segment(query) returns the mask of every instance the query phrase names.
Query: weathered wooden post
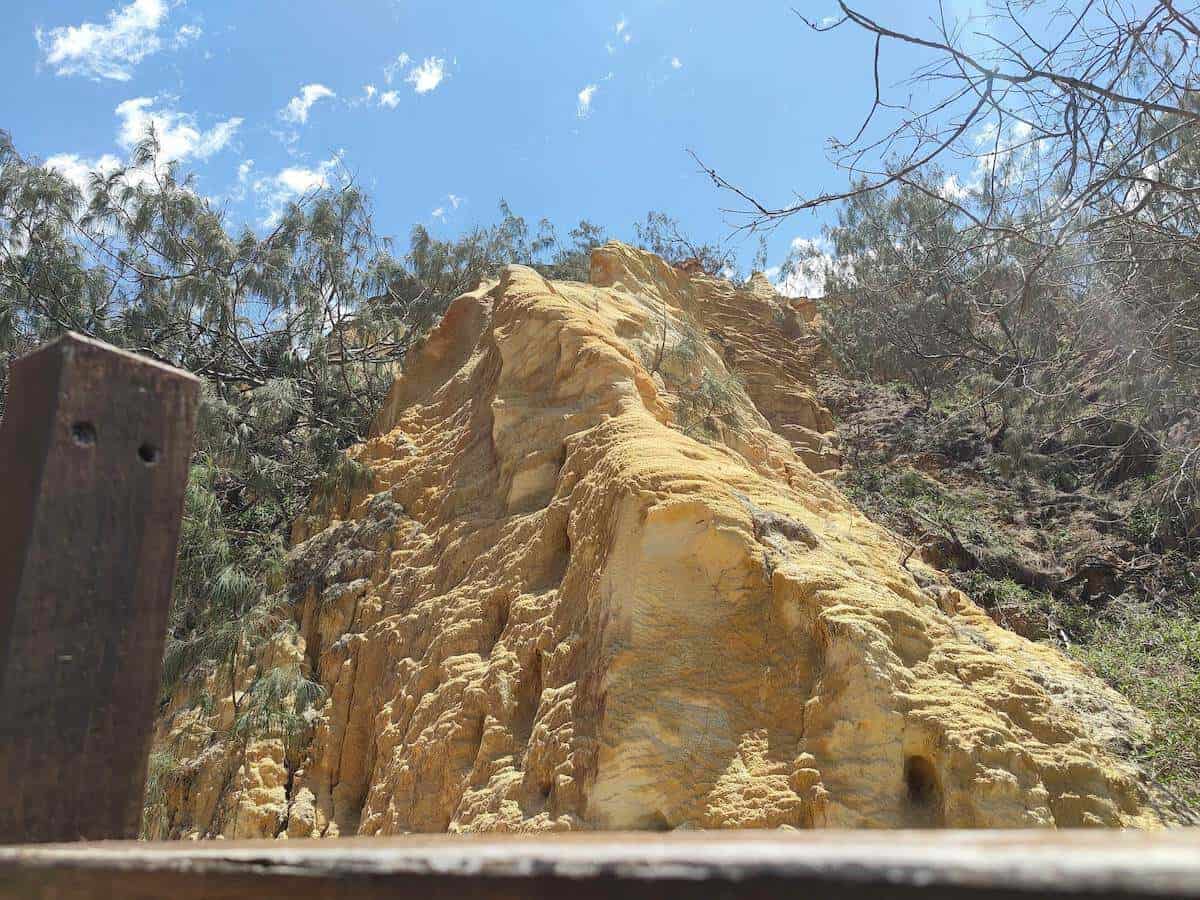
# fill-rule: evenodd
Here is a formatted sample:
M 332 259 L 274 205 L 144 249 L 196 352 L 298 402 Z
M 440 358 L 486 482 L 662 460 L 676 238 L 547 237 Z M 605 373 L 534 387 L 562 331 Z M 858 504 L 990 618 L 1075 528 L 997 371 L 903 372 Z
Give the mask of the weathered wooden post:
M 0 843 L 137 837 L 198 395 L 199 381 L 191 375 L 72 333 L 13 363 L 6 414 L 0 426 Z

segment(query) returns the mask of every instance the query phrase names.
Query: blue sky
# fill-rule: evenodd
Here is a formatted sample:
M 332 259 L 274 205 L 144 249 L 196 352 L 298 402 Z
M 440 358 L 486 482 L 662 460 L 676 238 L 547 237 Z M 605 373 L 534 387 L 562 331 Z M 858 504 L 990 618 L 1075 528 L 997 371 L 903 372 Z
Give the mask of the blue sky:
M 532 221 L 546 215 L 563 230 L 585 217 L 622 237 L 649 209 L 665 210 L 701 239 L 725 237 L 731 228 L 721 209 L 732 201 L 714 190 L 685 152 L 688 148 L 766 198 L 783 202 L 793 193 L 839 186 L 845 179 L 825 158 L 826 137 L 853 134 L 870 98 L 870 40 L 847 29 L 821 36 L 809 32 L 790 9 L 793 5 L 817 19 L 835 12 L 834 0 L 594 0 L 590 2 L 511 0 L 115 0 L 24 0 L 0 8 L 0 50 L 19 77 L 0 102 L 0 122 L 23 154 L 42 158 L 75 177 L 116 164 L 148 121 L 155 122 L 168 151 L 198 176 L 198 189 L 227 207 L 231 222 L 262 226 L 286 199 L 346 169 L 372 194 L 380 231 L 403 239 L 414 222 L 446 235 L 494 218 L 500 197 Z M 937 8 L 932 2 L 864 2 L 862 8 L 900 26 L 920 26 Z M 789 221 L 769 239 L 773 261 L 781 260 L 793 238 L 818 235 L 822 219 L 810 216 Z M 913 61 L 891 54 L 887 78 L 898 80 Z M 754 254 L 754 239 L 739 244 L 744 263 Z

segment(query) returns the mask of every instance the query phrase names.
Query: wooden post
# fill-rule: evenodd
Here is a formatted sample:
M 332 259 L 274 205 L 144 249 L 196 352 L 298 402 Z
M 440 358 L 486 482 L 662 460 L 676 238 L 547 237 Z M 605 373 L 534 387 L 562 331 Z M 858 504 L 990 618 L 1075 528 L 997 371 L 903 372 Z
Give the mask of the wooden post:
M 200 382 L 191 375 L 72 333 L 13 363 L 6 414 L 0 425 L 0 843 L 137 837 Z

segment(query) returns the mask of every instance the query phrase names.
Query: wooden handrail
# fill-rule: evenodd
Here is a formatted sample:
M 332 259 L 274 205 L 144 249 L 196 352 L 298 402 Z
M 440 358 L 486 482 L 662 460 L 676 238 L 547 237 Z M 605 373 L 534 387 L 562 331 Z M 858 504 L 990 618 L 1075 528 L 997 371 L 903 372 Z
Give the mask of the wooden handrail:
M 1172 832 L 1064 831 L 783 832 L 779 831 L 423 836 L 296 841 L 132 843 L 0 848 L 0 897 L 130 898 L 167 897 L 174 899 L 284 897 L 295 900 L 321 898 L 413 897 L 428 900 L 475 898 L 580 900 L 674 898 L 911 898 L 915 900 L 958 898 L 1133 898 L 1200 897 L 1200 833 L 1192 829 Z

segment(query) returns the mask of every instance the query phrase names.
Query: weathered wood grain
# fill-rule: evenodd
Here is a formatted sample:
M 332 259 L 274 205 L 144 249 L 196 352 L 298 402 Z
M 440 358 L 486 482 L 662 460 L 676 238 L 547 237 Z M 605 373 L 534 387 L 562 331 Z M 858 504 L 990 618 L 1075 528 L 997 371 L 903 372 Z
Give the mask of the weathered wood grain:
M 70 333 L 13 364 L 6 415 L 0 426 L 0 841 L 13 842 L 133 837 L 137 834 L 199 387 L 197 379 L 185 373 Z
M 735 832 L 496 836 L 420 836 L 375 839 L 141 844 L 136 843 L 0 848 L 0 897 L 239 898 L 287 897 L 293 900 L 395 896 L 435 900 L 477 897 L 588 900 L 595 898 L 760 898 L 773 897 L 871 898 L 1200 897 L 1200 830 L 1157 833 L 1089 832 Z

